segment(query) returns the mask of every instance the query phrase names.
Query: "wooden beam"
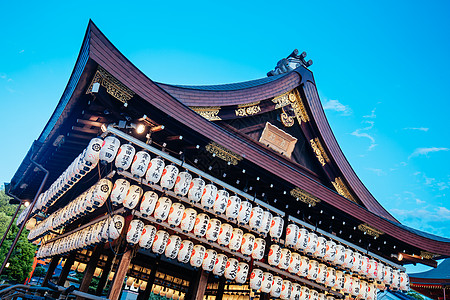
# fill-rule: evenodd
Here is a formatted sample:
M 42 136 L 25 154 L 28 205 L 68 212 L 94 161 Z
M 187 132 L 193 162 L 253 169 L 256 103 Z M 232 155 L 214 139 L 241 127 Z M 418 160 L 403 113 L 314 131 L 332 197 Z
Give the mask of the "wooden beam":
M 62 286 L 64 286 L 71 268 L 75 260 L 76 253 L 75 252 L 71 252 L 67 258 L 65 262 L 64 266 L 61 272 L 57 282 L 57 285 Z
M 226 280 L 224 276 L 222 276 L 219 278 L 219 282 L 216 297 L 215 299 L 218 300 L 222 300 L 223 298 L 224 291 L 226 282 Z
M 96 293 L 97 296 L 101 296 L 104 289 L 106 285 L 107 281 L 111 268 L 114 259 L 114 255 L 110 254 L 109 254 L 106 261 L 102 274 L 100 278 L 97 286 Z
M 186 298 L 192 300 L 203 299 L 207 286 L 208 279 L 209 273 L 203 270 L 204 269 L 199 269 L 197 277 L 196 280 L 193 285 L 194 290 L 191 296 L 191 298 Z
M 77 119 L 77 123 L 96 127 L 101 127 L 104 123 L 99 122 L 95 121 L 88 120 L 82 119 Z
M 92 129 L 84 127 L 74 126 L 72 126 L 72 130 L 75 131 L 87 133 L 92 134 L 97 134 L 99 133 L 99 129 Z
M 46 274 L 42 283 L 42 285 L 43 287 L 47 286 L 49 281 L 52 277 L 55 270 L 59 262 L 60 258 L 59 254 L 58 256 L 53 256 L 50 263 Z
M 89 287 L 93 277 L 98 261 L 103 250 L 102 246 L 101 245 L 97 245 L 94 250 L 87 265 L 82 281 L 79 288 L 79 291 L 84 292 L 88 292 Z M 82 300 L 85 298 L 83 297 L 77 297 L 77 300 Z
M 121 292 L 124 281 L 126 275 L 131 262 L 133 249 L 128 249 L 123 255 L 120 260 L 120 262 L 118 266 L 110 289 L 109 296 L 108 298 L 111 300 L 118 300 Z
M 156 273 L 158 268 L 158 262 L 157 262 L 152 266 L 151 270 L 148 281 L 147 280 L 147 285 L 144 291 L 143 292 L 139 292 L 139 294 L 136 300 L 145 300 L 149 299 L 151 293 L 152 287 L 154 283 L 156 277 Z

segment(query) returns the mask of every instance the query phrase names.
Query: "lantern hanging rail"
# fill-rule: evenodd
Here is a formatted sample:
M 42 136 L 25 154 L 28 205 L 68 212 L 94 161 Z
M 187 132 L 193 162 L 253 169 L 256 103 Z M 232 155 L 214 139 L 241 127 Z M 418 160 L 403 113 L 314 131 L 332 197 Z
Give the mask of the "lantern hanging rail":
M 363 253 L 365 253 L 370 256 L 385 263 L 394 267 L 402 271 L 406 271 L 406 268 L 393 262 L 381 257 L 376 254 L 351 243 L 343 239 L 333 235 L 319 228 L 316 229 L 316 227 L 303 221 L 302 221 L 295 217 L 291 216 L 289 216 L 289 221 L 291 221 L 300 225 L 304 227 L 306 227 L 320 234 L 338 242 L 354 249 Z
M 71 231 L 65 233 L 59 236 L 53 238 L 47 241 L 46 244 L 54 242 L 69 235 L 73 234 L 90 226 L 98 222 L 102 221 L 115 215 L 119 215 L 124 213 L 126 211 L 125 208 L 120 208 L 116 210 L 106 214 L 81 226 Z
M 104 132 L 102 136 L 106 136 L 109 132 L 130 142 L 159 156 L 192 172 L 200 176 L 200 177 L 208 179 L 208 180 L 217 184 L 228 190 L 249 200 L 254 202 L 259 205 L 269 210 L 274 212 L 283 217 L 286 216 L 284 212 L 266 203 L 261 200 L 242 191 L 212 176 L 207 173 L 200 170 L 160 150 L 137 139 L 132 136 L 127 134 L 115 127 L 117 125 L 111 124 L 107 126 L 107 130 Z

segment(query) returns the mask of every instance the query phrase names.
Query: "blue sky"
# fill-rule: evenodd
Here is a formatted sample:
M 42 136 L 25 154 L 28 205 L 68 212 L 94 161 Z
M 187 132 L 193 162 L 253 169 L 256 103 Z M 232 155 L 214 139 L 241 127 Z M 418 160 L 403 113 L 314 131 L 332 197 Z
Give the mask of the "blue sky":
M 308 58 L 314 61 L 312 67 L 321 98 L 331 126 L 347 158 L 359 176 L 380 203 L 404 224 L 450 238 L 450 134 L 448 129 L 450 68 L 450 40 L 448 36 L 450 1 L 419 2 L 415 1 L 307 1 L 237 1 L 215 2 L 211 1 L 131 2 L 23 2 L 3 1 L 0 6 L 3 13 L 0 19 L 0 97 L 1 101 L 0 136 L 3 146 L 0 150 L 0 182 L 9 181 L 32 143 L 39 135 L 63 92 L 75 62 L 89 18 L 93 20 L 112 42 L 136 65 L 153 80 L 181 84 L 211 84 L 235 82 L 261 78 L 295 48 L 308 53 Z

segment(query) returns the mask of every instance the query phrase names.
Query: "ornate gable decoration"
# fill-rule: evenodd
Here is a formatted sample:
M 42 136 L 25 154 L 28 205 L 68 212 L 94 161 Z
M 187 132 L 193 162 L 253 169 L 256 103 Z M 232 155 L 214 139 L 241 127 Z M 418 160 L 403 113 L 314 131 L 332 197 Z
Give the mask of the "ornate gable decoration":
M 218 116 L 218 115 L 220 111 L 221 107 L 217 106 L 210 106 L 200 107 L 192 106 L 190 108 L 200 115 L 206 119 L 210 121 L 217 121 L 222 119 Z
M 103 68 L 99 66 L 90 85 L 85 94 L 91 93 L 94 83 L 98 83 L 102 86 L 105 87 L 108 93 L 123 103 L 127 103 L 135 94 L 133 91 L 124 85 Z
M 238 107 L 235 111 L 236 116 L 241 117 L 245 117 L 254 115 L 260 112 L 261 110 L 260 105 L 259 107 L 260 101 L 256 101 L 258 102 L 254 102 L 245 104 L 238 105 Z
M 242 157 L 241 156 L 226 148 L 214 142 L 210 142 L 209 144 L 205 146 L 206 150 L 214 156 L 216 156 L 223 160 L 228 162 L 233 165 L 237 165 L 242 159 Z
M 281 108 L 283 111 L 282 115 L 282 119 L 287 117 L 284 107 L 291 105 L 295 115 L 300 125 L 302 122 L 307 123 L 310 119 L 307 113 L 306 109 L 298 92 L 296 89 L 295 89 L 287 93 L 279 96 L 272 99 L 272 102 L 275 103 L 275 109 Z M 289 127 L 293 125 L 287 126 Z
M 356 202 L 356 201 L 352 195 L 350 193 L 348 189 L 340 177 L 336 177 L 334 182 L 333 180 L 332 183 L 337 192 L 342 196 L 354 202 Z
M 318 138 L 316 138 L 310 140 L 311 146 L 314 152 L 314 153 L 321 164 L 323 166 L 325 166 L 325 164 L 330 162 L 330 160 L 327 155 Z
M 289 134 L 268 122 L 267 122 L 265 127 L 259 140 L 260 142 L 278 152 L 290 158 L 294 149 L 297 139 Z
M 358 229 L 363 232 L 367 233 L 368 235 L 373 236 L 377 238 L 381 235 L 385 233 L 381 231 L 366 223 L 358 225 Z
M 292 196 L 299 200 L 312 206 L 314 206 L 321 201 L 320 199 L 312 195 L 298 187 L 297 187 L 290 191 L 291 196 Z

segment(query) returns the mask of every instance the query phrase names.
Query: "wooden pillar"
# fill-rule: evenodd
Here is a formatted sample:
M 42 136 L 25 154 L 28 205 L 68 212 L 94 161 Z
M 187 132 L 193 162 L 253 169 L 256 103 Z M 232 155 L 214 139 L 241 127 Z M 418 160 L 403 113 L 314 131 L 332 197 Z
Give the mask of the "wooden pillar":
M 260 300 L 270 300 L 270 294 L 268 293 L 261 293 L 260 296 Z
M 97 245 L 94 249 L 91 256 L 89 261 L 87 264 L 82 281 L 80 285 L 79 290 L 81 292 L 88 292 L 89 287 L 93 277 L 101 253 L 103 249 L 101 245 Z M 82 297 L 77 297 L 78 300 L 80 300 L 85 299 Z
M 44 287 L 48 285 L 48 281 L 52 278 L 54 272 L 59 262 L 60 258 L 60 256 L 53 256 L 50 263 L 46 274 L 43 281 L 42 286 Z
M 148 300 L 150 296 L 153 284 L 154 284 L 155 279 L 158 267 L 158 263 L 157 263 L 152 267 L 147 284 L 146 289 L 142 292 L 140 292 L 136 300 Z
M 123 255 L 118 266 L 111 286 L 108 299 L 113 300 L 118 300 L 120 295 L 120 294 L 123 284 L 125 278 L 131 262 L 132 254 L 133 250 L 129 248 Z
M 106 285 L 114 258 L 114 255 L 110 254 L 107 259 L 107 260 L 103 269 L 103 271 L 98 283 L 96 291 L 96 295 L 100 296 L 102 293 Z
M 70 253 L 66 260 L 63 268 L 58 279 L 57 284 L 58 285 L 63 287 L 67 279 L 69 273 L 72 266 L 75 261 L 75 256 L 76 256 L 75 252 L 71 252 L 73 253 Z
M 223 298 L 224 291 L 226 282 L 226 280 L 224 276 L 221 276 L 219 280 L 219 283 L 215 300 L 222 300 Z
M 187 299 L 192 300 L 199 300 L 203 299 L 205 291 L 206 291 L 209 273 L 206 272 L 202 269 L 200 269 L 198 273 L 197 277 L 193 285 L 190 284 L 189 290 L 188 293 L 190 297 L 188 298 L 187 296 Z

